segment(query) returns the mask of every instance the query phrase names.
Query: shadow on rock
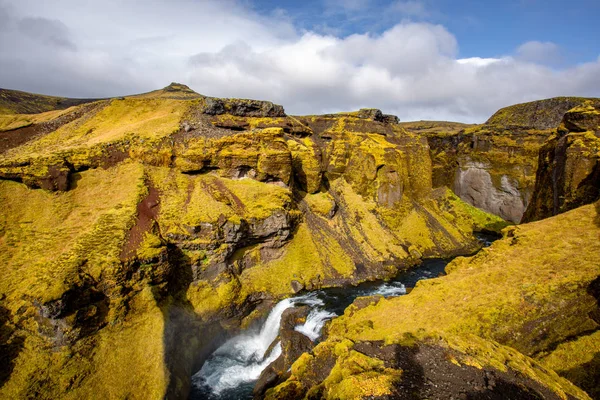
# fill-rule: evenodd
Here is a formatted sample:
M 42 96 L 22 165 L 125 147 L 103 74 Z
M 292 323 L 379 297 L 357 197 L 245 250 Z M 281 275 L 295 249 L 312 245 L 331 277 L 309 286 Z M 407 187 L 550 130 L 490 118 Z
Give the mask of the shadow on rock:
M 9 379 L 14 367 L 14 362 L 22 349 L 24 340 L 20 337 L 15 335 L 15 330 L 10 321 L 11 317 L 10 311 L 0 305 L 0 387 Z

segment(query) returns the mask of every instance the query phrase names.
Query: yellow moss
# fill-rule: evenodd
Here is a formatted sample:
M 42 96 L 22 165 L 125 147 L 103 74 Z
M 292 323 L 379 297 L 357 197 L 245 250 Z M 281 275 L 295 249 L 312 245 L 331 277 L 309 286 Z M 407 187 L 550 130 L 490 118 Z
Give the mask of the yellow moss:
M 308 283 L 312 280 L 316 279 L 318 275 L 325 277 L 327 272 L 323 265 L 319 256 L 319 252 L 310 232 L 305 224 L 301 224 L 295 234 L 293 239 L 286 247 L 285 252 L 282 257 L 271 262 L 248 269 L 244 270 L 240 278 L 244 289 L 248 293 L 266 291 L 275 295 L 282 295 L 291 293 L 291 281 L 296 280 L 304 284 Z
M 322 216 L 328 216 L 335 207 L 335 203 L 333 198 L 326 192 L 321 192 L 314 194 L 307 194 L 304 199 L 307 203 L 312 211 Z
M 597 377 L 600 371 L 600 363 L 599 359 L 600 349 L 600 330 L 592 333 L 561 344 L 554 350 L 546 355 L 542 355 L 539 359 L 540 363 L 546 367 L 555 371 L 562 376 L 574 383 L 588 392 L 593 398 L 597 398 L 600 393 L 598 386 Z
M 152 260 L 159 256 L 163 253 L 164 249 L 164 245 L 160 237 L 150 232 L 145 232 L 142 242 L 139 247 L 137 251 L 137 255 L 140 260 Z
M 48 300 L 59 298 L 68 283 L 77 280 L 76 275 L 79 268 L 84 268 L 87 273 L 96 277 L 120 264 L 119 257 L 127 232 L 135 220 L 137 204 L 146 191 L 143 180 L 143 169 L 139 164 L 126 163 L 108 170 L 92 170 L 76 175 L 77 187 L 65 193 L 50 193 L 40 190 L 31 190 L 21 184 L 8 181 L 0 181 L 0 197 L 3 208 L 0 218 L 0 252 L 2 259 L 1 265 L 3 277 L 0 286 L 0 293 L 12 293 L 17 298 L 25 294 Z
M 21 147 L 12 150 L 7 153 L 10 157 L 18 158 L 24 155 L 31 157 L 50 154 L 59 151 L 87 148 L 98 144 L 115 142 L 136 137 L 145 140 L 156 140 L 178 131 L 181 118 L 190 103 L 183 100 L 165 99 L 137 99 L 130 98 L 123 100 L 112 100 L 108 105 L 89 117 L 74 121 Z
M 272 215 L 274 211 L 282 209 L 291 202 L 291 192 L 288 188 L 284 188 L 276 185 L 260 182 L 250 179 L 233 180 L 224 178 L 220 180 L 225 187 L 229 190 L 234 197 L 232 204 L 235 208 L 235 198 L 239 199 L 243 205 L 243 215 L 248 218 L 264 219 Z
M 237 280 L 223 276 L 217 279 L 225 280 L 221 283 L 217 283 L 216 290 L 214 284 L 204 281 L 199 281 L 192 284 L 187 290 L 186 297 L 192 306 L 195 312 L 200 316 L 204 318 L 209 318 L 213 317 L 221 310 L 237 303 L 239 299 L 240 285 Z
M 471 333 L 500 341 L 527 354 L 532 354 L 557 340 L 597 326 L 587 315 L 596 304 L 592 297 L 580 289 L 590 283 L 600 272 L 595 256 L 600 252 L 600 244 L 596 239 L 600 228 L 593 222 L 597 215 L 594 206 L 590 205 L 537 223 L 520 226 L 514 238 L 508 238 L 498 241 L 472 258 L 458 258 L 448 266 L 449 276 L 419 282 L 409 295 L 381 301 L 355 313 L 352 317 L 345 316 L 334 321 L 329 330 L 330 337 L 342 336 L 353 340 L 383 340 L 394 342 L 406 332 L 421 332 L 444 331 L 456 334 Z M 552 317 L 551 327 L 533 329 L 526 324 Z M 362 322 L 369 321 L 369 328 Z M 546 243 L 554 243 L 550 249 Z
M 52 120 L 77 109 L 77 107 L 72 107 L 65 110 L 55 110 L 37 114 L 18 114 L 0 115 L 0 131 L 7 131 L 17 129 L 23 127 Z
M 364 398 L 388 395 L 392 394 L 394 383 L 401 378 L 401 371 L 385 368 L 383 361 L 365 355 L 350 349 L 348 353 L 339 356 L 335 365 L 327 378 L 322 384 L 325 388 L 324 395 L 325 399 L 356 400 L 364 399 Z

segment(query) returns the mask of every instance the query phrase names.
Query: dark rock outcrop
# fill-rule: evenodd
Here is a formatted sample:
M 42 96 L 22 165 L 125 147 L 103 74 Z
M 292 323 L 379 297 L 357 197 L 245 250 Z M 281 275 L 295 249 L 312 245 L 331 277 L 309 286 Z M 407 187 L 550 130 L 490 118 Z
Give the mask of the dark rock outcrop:
M 549 217 L 595 201 L 600 199 L 600 106 L 594 107 L 589 103 L 584 106 L 574 108 L 565 114 L 562 126 L 557 130 L 557 134 L 550 138 L 540 150 L 535 188 L 531 202 L 524 216 L 524 221 L 529 222 Z
M 288 309 L 284 312 L 281 319 L 279 339 L 282 350 L 282 354 L 262 372 L 254 388 L 253 392 L 256 399 L 262 399 L 266 390 L 270 387 L 274 386 L 284 381 L 289 377 L 289 370 L 291 366 L 301 354 L 308 352 L 312 349 L 313 343 L 308 337 L 293 329 L 298 325 L 304 323 L 310 309 L 307 307 L 296 307 Z
M 286 115 L 282 106 L 271 103 L 273 102 L 243 99 L 224 99 L 207 97 L 205 100 L 205 104 L 203 110 L 204 113 L 210 115 L 217 115 L 228 114 L 240 117 L 285 117 Z
M 540 130 L 556 128 L 560 125 L 564 115 L 567 111 L 583 104 L 587 101 L 592 101 L 599 105 L 600 100 L 575 97 L 557 97 L 553 98 L 513 105 L 499 110 L 491 117 L 487 120 L 486 125 L 514 126 L 531 128 Z

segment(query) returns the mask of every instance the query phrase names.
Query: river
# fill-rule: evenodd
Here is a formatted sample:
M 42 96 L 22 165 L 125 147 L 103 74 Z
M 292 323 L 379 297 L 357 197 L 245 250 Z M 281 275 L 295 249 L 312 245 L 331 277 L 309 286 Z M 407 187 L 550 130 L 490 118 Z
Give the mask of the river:
M 390 281 L 367 282 L 357 286 L 323 289 L 283 300 L 276 304 L 260 327 L 246 331 L 228 340 L 215 351 L 192 378 L 191 400 L 229 400 L 252 399 L 252 390 L 262 371 L 281 354 L 280 344 L 272 345 L 278 336 L 281 317 L 287 308 L 306 305 L 311 308 L 304 324 L 296 326 L 296 330 L 318 342 L 323 327 L 327 321 L 341 314 L 357 297 L 376 295 L 387 297 L 405 295 L 408 288 L 414 287 L 417 281 L 437 277 L 444 274 L 444 268 L 452 259 L 433 259 L 424 261 L 421 265 L 400 273 Z M 479 235 L 479 239 L 488 247 L 494 239 L 487 235 Z

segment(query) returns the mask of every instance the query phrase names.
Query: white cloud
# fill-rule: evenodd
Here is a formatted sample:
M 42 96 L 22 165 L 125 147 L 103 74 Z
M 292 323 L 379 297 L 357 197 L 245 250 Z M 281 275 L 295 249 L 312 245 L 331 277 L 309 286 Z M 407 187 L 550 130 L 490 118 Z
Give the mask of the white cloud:
M 525 61 L 550 65 L 558 63 L 562 60 L 561 52 L 559 46 L 554 43 L 550 42 L 529 41 L 524 43 L 517 48 L 516 54 L 519 59 Z
M 374 107 L 396 114 L 402 119 L 448 119 L 468 122 L 483 121 L 500 107 L 519 102 L 561 95 L 579 95 L 596 96 L 600 95 L 600 60 L 560 70 L 553 69 L 531 58 L 534 46 L 530 44 L 520 48 L 513 57 L 457 59 L 459 43 L 444 26 L 425 23 L 401 22 L 380 34 L 356 34 L 344 38 L 310 31 L 299 32 L 283 13 L 277 18 L 261 16 L 235 1 L 195 0 L 106 1 L 101 2 L 21 0 L 10 7 L 3 6 L 0 0 L 0 22 L 6 21 L 0 32 L 0 86 L 52 94 L 92 97 L 108 96 L 147 91 L 178 81 L 189 84 L 194 90 L 208 95 L 267 99 L 280 103 L 292 114 L 318 113 Z M 27 18 L 43 18 L 51 35 L 40 35 L 40 31 L 24 32 L 19 28 Z

